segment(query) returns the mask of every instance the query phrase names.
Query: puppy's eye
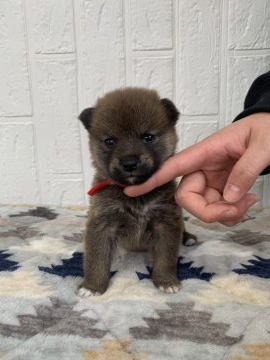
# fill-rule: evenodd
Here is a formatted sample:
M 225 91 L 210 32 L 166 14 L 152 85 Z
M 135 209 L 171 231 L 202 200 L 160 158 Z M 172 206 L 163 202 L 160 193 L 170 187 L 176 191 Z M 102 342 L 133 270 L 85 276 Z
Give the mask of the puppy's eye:
M 150 133 L 146 133 L 142 135 L 142 138 L 145 143 L 149 143 L 153 141 L 155 139 L 155 135 L 154 135 Z
M 112 137 L 105 139 L 104 142 L 107 146 L 111 147 L 115 145 L 116 141 L 116 139 Z

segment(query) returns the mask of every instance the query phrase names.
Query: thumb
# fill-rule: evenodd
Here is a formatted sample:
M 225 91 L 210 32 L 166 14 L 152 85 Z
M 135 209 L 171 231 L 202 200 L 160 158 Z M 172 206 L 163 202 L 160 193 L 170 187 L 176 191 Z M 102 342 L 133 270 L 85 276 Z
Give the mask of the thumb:
M 262 147 L 258 146 L 249 147 L 239 160 L 235 164 L 227 180 L 226 184 L 224 188 L 223 196 L 226 201 L 233 203 L 239 200 L 247 193 L 254 183 L 259 175 L 265 168 L 269 163 L 269 154 L 263 151 Z

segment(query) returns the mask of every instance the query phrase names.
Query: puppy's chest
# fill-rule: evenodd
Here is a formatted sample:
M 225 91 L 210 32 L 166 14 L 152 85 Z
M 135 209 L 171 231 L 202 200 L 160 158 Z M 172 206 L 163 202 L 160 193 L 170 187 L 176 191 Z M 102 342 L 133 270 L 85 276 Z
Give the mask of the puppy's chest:
M 165 204 L 159 201 L 152 201 L 144 204 L 138 204 L 134 205 L 124 204 L 120 202 L 112 205 L 113 211 L 119 213 L 120 217 L 129 218 L 133 219 L 138 221 L 136 222 L 149 222 L 152 218 L 156 218 L 161 216 L 168 212 L 168 211 L 172 210 L 172 206 L 169 204 Z
M 166 211 L 166 206 L 165 208 L 164 204 L 157 202 L 151 202 L 149 203 L 144 205 L 139 209 L 138 210 L 138 214 L 145 218 L 149 219 L 160 214 L 164 211 Z

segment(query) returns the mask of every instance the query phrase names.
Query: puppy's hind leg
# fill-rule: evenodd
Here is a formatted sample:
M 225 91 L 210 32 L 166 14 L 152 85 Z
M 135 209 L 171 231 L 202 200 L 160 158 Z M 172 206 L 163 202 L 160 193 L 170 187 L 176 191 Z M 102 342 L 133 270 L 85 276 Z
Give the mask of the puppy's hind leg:
M 183 234 L 183 245 L 188 246 L 192 246 L 197 244 L 197 236 L 194 235 L 186 231 L 184 231 Z
M 87 225 L 85 240 L 84 267 L 84 279 L 79 288 L 79 295 L 84 296 L 100 295 L 105 292 L 109 284 L 110 276 L 110 270 L 112 258 L 115 246 L 115 231 L 114 227 L 109 227 L 108 225 L 105 229 L 103 224 L 98 224 L 91 220 Z

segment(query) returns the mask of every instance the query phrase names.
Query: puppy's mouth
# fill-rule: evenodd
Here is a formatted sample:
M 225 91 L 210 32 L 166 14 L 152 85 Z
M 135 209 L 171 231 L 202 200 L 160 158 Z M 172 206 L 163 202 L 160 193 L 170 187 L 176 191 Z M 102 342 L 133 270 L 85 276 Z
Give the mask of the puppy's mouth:
M 120 176 L 115 174 L 117 176 L 112 176 L 111 178 L 117 182 L 127 186 L 130 185 L 135 185 L 140 184 L 146 181 L 151 176 L 153 172 L 146 174 L 136 174 L 131 172 L 130 174 L 126 174 L 126 175 L 121 174 Z
M 142 176 L 134 175 L 130 174 L 132 175 L 127 176 L 124 180 L 125 185 L 133 185 L 142 183 L 148 179 L 150 177 L 148 176 Z

